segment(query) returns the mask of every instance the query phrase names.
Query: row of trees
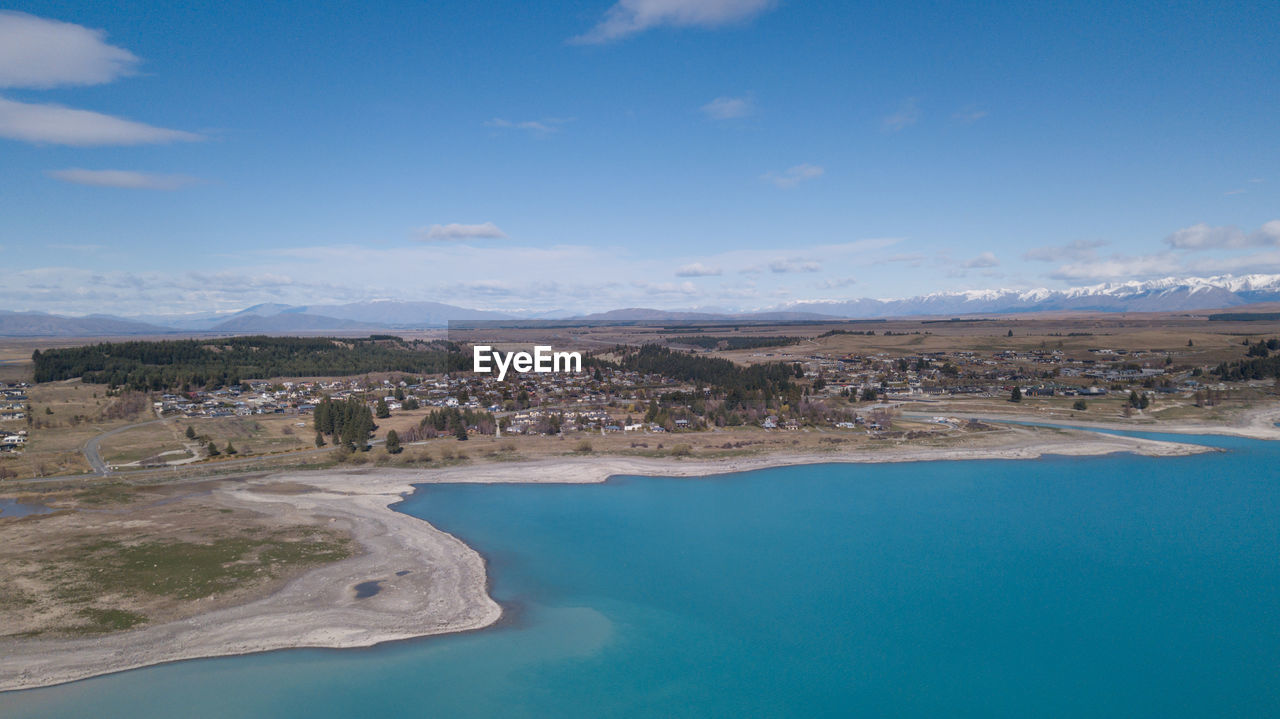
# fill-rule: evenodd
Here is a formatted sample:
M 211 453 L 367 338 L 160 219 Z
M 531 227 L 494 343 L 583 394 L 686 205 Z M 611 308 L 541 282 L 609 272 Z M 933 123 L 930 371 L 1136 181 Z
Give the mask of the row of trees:
M 35 382 L 55 381 L 79 377 L 84 381 L 143 391 L 177 390 L 186 387 L 214 388 L 239 385 L 244 379 L 289 376 L 348 376 L 373 372 L 439 373 L 469 368 L 469 358 L 456 344 L 445 342 L 407 342 L 398 338 L 360 339 L 316 338 L 249 336 L 213 340 L 201 339 L 105 343 L 33 352 Z
M 794 381 L 797 373 L 794 366 L 775 362 L 742 367 L 726 359 L 709 357 L 676 351 L 657 344 L 646 344 L 639 347 L 616 347 L 613 353 L 621 358 L 614 364 L 591 358 L 596 362 L 623 370 L 656 375 L 709 388 L 711 395 L 725 399 L 730 405 L 730 409 L 748 404 L 756 404 L 780 398 L 784 401 L 798 401 L 803 391 Z

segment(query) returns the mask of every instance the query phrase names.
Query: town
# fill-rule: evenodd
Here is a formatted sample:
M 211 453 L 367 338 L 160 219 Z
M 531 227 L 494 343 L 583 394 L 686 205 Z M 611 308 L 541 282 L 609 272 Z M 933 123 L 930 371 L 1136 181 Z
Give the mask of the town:
M 770 443 L 769 433 L 815 434 L 802 444 L 862 439 L 907 441 L 991 429 L 967 416 L 976 413 L 1045 413 L 1083 419 L 1138 420 L 1209 415 L 1224 403 L 1241 403 L 1276 391 L 1274 378 L 1241 376 L 1231 363 L 1266 358 L 1278 348 L 1276 340 L 1200 326 L 1178 334 L 1163 332 L 1153 347 L 1136 347 L 1127 332 L 1057 331 L 1056 326 L 1013 329 L 947 336 L 946 328 L 925 320 L 873 329 L 799 328 L 809 335 L 779 336 L 764 333 L 797 327 L 765 327 L 723 335 L 672 329 L 655 344 L 620 343 L 591 352 L 576 372 L 475 373 L 464 367 L 429 373 L 372 371 L 345 377 L 250 378 L 142 392 L 132 387 L 67 380 L 51 383 L 10 382 L 0 389 L 0 477 L 43 476 L 93 471 L 94 459 L 76 460 L 81 448 L 47 440 L 64 428 L 86 428 L 80 442 L 87 442 L 96 426 L 119 429 L 118 438 L 102 439 L 102 465 L 112 471 L 141 470 L 262 457 L 276 460 L 333 448 L 312 421 L 321 402 L 361 403 L 377 424 L 362 441 L 326 457 L 358 462 L 379 443 L 379 461 L 410 461 L 400 444 L 425 444 L 438 439 L 582 436 L 576 451 L 636 453 L 737 450 Z M 427 346 L 391 336 L 362 340 L 372 353 Z M 99 414 L 45 395 L 54 388 L 65 394 L 89 391 Z M 555 452 L 554 445 L 517 445 L 528 452 Z M 151 419 L 163 420 L 171 431 L 157 433 L 164 424 L 128 429 Z M 613 340 L 645 336 L 631 327 Z M 751 374 L 766 369 L 773 374 L 761 384 Z M 592 444 L 591 438 L 625 438 Z M 661 435 L 690 436 L 662 442 Z

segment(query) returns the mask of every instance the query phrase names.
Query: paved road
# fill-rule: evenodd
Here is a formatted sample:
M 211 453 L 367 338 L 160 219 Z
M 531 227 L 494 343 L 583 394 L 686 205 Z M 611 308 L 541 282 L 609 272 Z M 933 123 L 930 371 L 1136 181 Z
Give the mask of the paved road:
M 104 476 L 110 473 L 110 469 L 103 460 L 100 453 L 100 442 L 106 438 L 128 430 L 165 421 L 162 419 L 156 419 L 145 422 L 128 425 L 107 431 L 88 440 L 82 449 L 83 454 L 91 467 L 93 473 Z

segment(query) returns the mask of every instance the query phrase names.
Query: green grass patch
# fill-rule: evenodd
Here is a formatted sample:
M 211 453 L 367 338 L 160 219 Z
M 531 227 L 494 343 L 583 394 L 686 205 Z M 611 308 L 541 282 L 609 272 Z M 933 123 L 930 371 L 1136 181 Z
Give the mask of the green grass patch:
M 147 619 L 144 615 L 126 610 L 115 609 L 86 608 L 79 611 L 79 615 L 89 620 L 89 624 L 81 625 L 71 628 L 73 632 L 83 634 L 97 634 L 123 630 L 145 623 Z
M 118 482 L 94 484 L 74 495 L 75 499 L 82 503 L 92 505 L 122 504 L 131 502 L 134 497 L 134 490 L 127 485 Z
M 275 576 L 287 566 L 306 566 L 336 561 L 351 556 L 350 541 L 318 531 L 301 538 L 288 537 L 278 532 L 263 536 L 245 534 L 204 543 L 177 541 L 150 541 L 129 545 L 116 541 L 102 541 L 82 549 L 78 579 L 62 587 L 68 598 L 79 598 L 84 591 L 132 594 L 142 593 L 188 600 L 202 598 L 230 590 L 246 581 Z

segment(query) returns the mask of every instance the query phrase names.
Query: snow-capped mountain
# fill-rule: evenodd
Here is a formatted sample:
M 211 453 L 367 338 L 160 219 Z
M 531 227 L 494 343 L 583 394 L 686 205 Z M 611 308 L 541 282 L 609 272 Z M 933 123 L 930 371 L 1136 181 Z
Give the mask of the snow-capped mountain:
M 885 299 L 834 299 L 799 301 L 784 305 L 783 309 L 849 317 L 883 317 L 888 316 L 1031 312 L 1064 310 L 1117 312 L 1126 311 L 1173 311 L 1221 308 L 1261 302 L 1280 301 L 1280 274 L 1252 274 L 1243 276 L 1227 275 L 1203 278 L 1165 278 L 1156 280 L 1101 284 L 1057 290 L 1042 288 L 1026 290 L 994 289 L 942 292 L 907 298 Z

